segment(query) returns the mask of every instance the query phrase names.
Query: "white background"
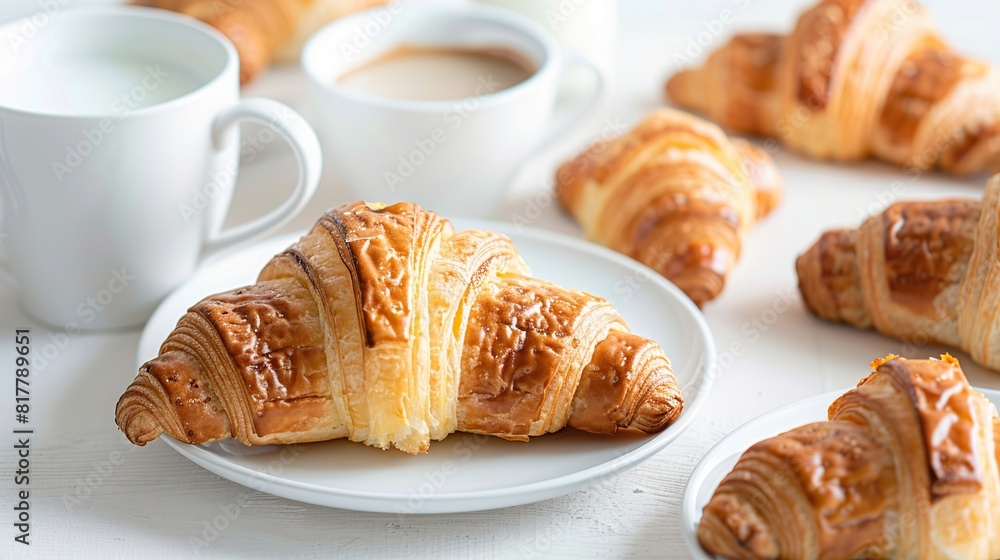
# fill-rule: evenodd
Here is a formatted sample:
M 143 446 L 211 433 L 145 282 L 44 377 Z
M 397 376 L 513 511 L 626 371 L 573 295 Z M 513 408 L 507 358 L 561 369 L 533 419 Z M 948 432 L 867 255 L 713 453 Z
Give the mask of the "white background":
M 837 166 L 811 162 L 780 150 L 775 155 L 788 187 L 782 206 L 748 236 L 741 261 L 721 298 L 707 305 L 705 314 L 715 334 L 724 367 L 698 424 L 675 444 L 641 466 L 588 491 L 537 504 L 497 511 L 458 515 L 399 517 L 324 509 L 252 492 L 237 518 L 203 554 L 221 557 L 522 557 L 532 552 L 545 557 L 686 557 L 678 523 L 679 503 L 688 474 L 708 447 L 733 428 L 770 409 L 821 392 L 851 386 L 866 374 L 870 359 L 903 349 L 902 343 L 874 334 L 819 322 L 802 310 L 795 287 L 794 260 L 825 228 L 856 225 L 864 213 L 883 207 L 895 180 L 904 182 L 903 199 L 979 196 L 986 177 L 959 179 L 931 173 L 914 180 L 895 168 L 877 163 Z M 178 557 L 192 554 L 190 542 L 225 505 L 234 503 L 245 489 L 198 468 L 159 442 L 134 450 L 117 431 L 113 421 L 114 403 L 133 376 L 138 332 L 76 336 L 33 381 L 32 504 L 31 557 Z M 663 102 L 662 83 L 675 68 L 671 56 L 728 8 L 735 17 L 713 44 L 742 29 L 787 29 L 808 0 L 656 1 L 622 0 L 617 94 L 605 117 L 630 125 Z M 13 330 L 32 327 L 36 349 L 47 341 L 47 331 L 20 312 L 15 294 L 0 286 L 0 377 L 6 379 L 0 405 L 0 552 L 10 557 L 25 557 L 25 549 L 13 543 L 13 442 L 8 435 L 13 422 Z M 960 51 L 1000 62 L 996 33 L 1000 4 L 967 0 L 927 0 L 926 4 L 946 36 Z M 607 125 L 598 123 L 561 152 L 530 161 L 512 189 L 512 199 L 498 218 L 534 215 L 537 200 L 542 208 L 533 225 L 580 235 L 577 229 L 544 195 L 557 162 Z M 284 197 L 293 165 L 285 148 L 274 143 L 259 160 L 245 167 L 230 219 L 235 223 L 258 215 Z M 311 116 L 301 75 L 295 67 L 275 68 L 243 93 L 277 98 Z M 344 201 L 348 196 L 334 177 L 327 177 L 308 209 L 286 231 L 305 229 L 326 208 Z M 962 359 L 973 384 L 1000 389 L 1000 377 Z M 0 6 L 0 20 L 37 9 L 37 2 L 5 0 Z M 94 487 L 91 496 L 68 509 L 63 496 L 76 496 L 89 475 Z M 116 451 L 124 458 L 107 476 L 94 465 L 109 460 Z M 774 301 L 788 292 L 795 301 L 787 311 Z M 919 356 L 934 355 L 943 349 L 925 346 L 914 353 Z M 724 356 L 733 343 L 744 349 L 740 357 Z M 763 328 L 752 327 L 753 321 L 771 322 Z

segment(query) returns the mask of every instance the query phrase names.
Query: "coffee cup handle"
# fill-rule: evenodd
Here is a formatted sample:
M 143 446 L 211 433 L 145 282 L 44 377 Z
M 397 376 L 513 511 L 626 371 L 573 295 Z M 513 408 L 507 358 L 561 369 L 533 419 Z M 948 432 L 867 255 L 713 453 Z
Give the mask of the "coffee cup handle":
M 589 99 L 579 107 L 562 116 L 552 123 L 539 147 L 546 149 L 553 147 L 557 141 L 565 137 L 587 123 L 587 117 L 598 113 L 606 106 L 611 97 L 611 79 L 607 72 L 578 51 L 566 48 L 563 52 L 564 57 L 559 82 L 561 88 L 570 72 L 573 68 L 582 67 L 589 69 L 594 75 L 597 82 Z
M 322 172 L 322 155 L 319 141 L 315 133 L 302 116 L 287 106 L 272 100 L 257 98 L 249 98 L 240 101 L 235 105 L 219 114 L 213 125 L 213 144 L 221 149 L 228 131 L 242 121 L 254 121 L 268 126 L 283 137 L 291 146 L 296 158 L 299 170 L 297 183 L 292 194 L 285 202 L 267 214 L 251 222 L 211 234 L 204 245 L 203 258 L 207 258 L 221 251 L 263 236 L 279 228 L 300 212 L 316 192 Z

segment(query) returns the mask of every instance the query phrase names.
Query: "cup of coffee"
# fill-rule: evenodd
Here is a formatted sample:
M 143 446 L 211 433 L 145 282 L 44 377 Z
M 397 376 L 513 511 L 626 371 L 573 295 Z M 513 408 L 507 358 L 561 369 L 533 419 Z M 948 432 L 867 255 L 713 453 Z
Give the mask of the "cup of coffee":
M 0 277 L 14 285 L 25 311 L 53 327 L 78 330 L 135 326 L 144 322 L 160 300 L 192 273 L 202 258 L 272 231 L 297 214 L 316 191 L 323 161 L 316 135 L 296 112 L 272 100 L 239 98 L 239 62 L 233 45 L 216 30 L 189 17 L 139 6 L 69 9 L 39 28 L 17 20 L 0 27 L 0 151 L 0 256 Z M 289 142 L 297 155 L 299 173 L 293 194 L 280 206 L 254 222 L 222 230 L 239 167 L 239 122 L 256 120 Z
M 450 215 L 488 217 L 498 208 L 508 185 L 523 162 L 602 107 L 608 97 L 603 71 L 582 56 L 560 50 L 544 30 L 523 16 L 496 8 L 472 5 L 446 6 L 414 6 L 394 3 L 371 10 L 328 24 L 309 40 L 302 54 L 302 66 L 310 84 L 329 165 L 359 198 L 381 201 L 413 200 L 428 208 Z M 592 95 L 576 109 L 554 120 L 554 105 L 561 83 L 571 68 L 588 67 L 598 78 Z
M 614 60 L 617 52 L 618 0 L 573 1 L 561 0 L 477 0 L 478 2 L 514 11 L 533 20 L 549 32 L 560 46 L 578 51 L 613 76 Z M 566 89 L 571 94 L 582 94 L 590 89 L 590 76 L 581 71 L 570 77 Z

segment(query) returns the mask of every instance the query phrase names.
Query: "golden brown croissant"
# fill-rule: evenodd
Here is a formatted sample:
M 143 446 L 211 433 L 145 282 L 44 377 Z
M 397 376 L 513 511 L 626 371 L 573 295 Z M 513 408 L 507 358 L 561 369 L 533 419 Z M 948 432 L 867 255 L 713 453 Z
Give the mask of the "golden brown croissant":
M 218 29 L 234 43 L 240 58 L 241 83 L 245 84 L 253 80 L 275 57 L 287 60 L 292 60 L 307 38 L 323 25 L 339 17 L 384 3 L 388 0 L 132 0 L 137 4 L 175 11 L 197 18 Z
M 957 55 L 938 35 L 918 0 L 822 0 L 800 17 L 791 35 L 739 34 L 710 56 L 702 67 L 676 73 L 667 83 L 667 93 L 678 105 L 700 111 L 731 130 L 777 138 L 791 148 L 812 157 L 848 161 L 873 156 L 916 171 L 937 167 L 958 175 L 1000 169 L 1000 73 L 995 67 Z
M 994 370 L 1000 370 L 1000 266 L 997 253 L 1000 230 L 1000 178 L 1000 174 L 989 181 L 982 201 L 953 199 L 929 202 L 901 202 L 892 205 L 881 214 L 870 218 L 858 229 L 827 231 L 796 263 L 800 287 L 806 307 L 823 319 L 845 323 L 861 328 L 873 327 L 880 332 L 919 345 L 934 342 L 963 348 L 976 361 Z
M 417 453 L 456 430 L 493 435 L 519 441 L 569 426 L 594 433 L 613 434 L 621 427 L 659 432 L 678 417 L 683 405 L 669 362 L 658 344 L 633 334 L 606 300 L 531 277 L 508 237 L 479 230 L 455 232 L 449 222 L 408 202 L 387 207 L 357 202 L 328 211 L 307 235 L 267 264 L 255 285 L 209 297 L 192 307 L 163 344 L 159 356 L 146 363 L 118 403 L 115 420 L 131 442 L 142 445 L 164 432 L 183 442 L 201 443 L 231 436 L 246 444 L 310 442 L 345 437 L 374 446 Z
M 837 559 L 860 558 L 985 559 L 1000 558 L 1000 480 L 996 442 L 996 408 L 980 393 L 970 387 L 957 360 L 945 354 L 941 360 L 909 360 L 892 356 L 872 363 L 873 373 L 829 406 L 828 421 L 809 424 L 751 446 L 724 479 L 705 508 L 697 533 L 701 545 L 711 553 L 738 559 Z
M 676 284 L 699 306 L 717 296 L 723 288 L 726 276 L 740 254 L 743 236 L 756 220 L 771 211 L 781 199 L 781 179 L 767 152 L 740 140 L 730 140 L 717 126 L 679 111 L 660 108 L 625 135 L 610 142 L 595 142 L 590 149 L 560 167 L 555 181 L 559 202 L 581 225 L 588 238 L 630 256 L 652 268 Z

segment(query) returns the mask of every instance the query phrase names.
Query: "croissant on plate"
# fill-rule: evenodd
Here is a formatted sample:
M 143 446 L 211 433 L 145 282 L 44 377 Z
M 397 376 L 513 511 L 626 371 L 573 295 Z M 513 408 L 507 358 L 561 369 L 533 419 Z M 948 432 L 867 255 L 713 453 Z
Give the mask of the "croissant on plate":
M 775 138 L 794 150 L 815 158 L 849 161 L 873 156 L 916 172 L 936 167 L 957 175 L 1000 170 L 1000 74 L 995 66 L 956 54 L 938 34 L 919 0 L 821 0 L 800 16 L 794 29 L 788 36 L 761 33 L 739 34 L 710 56 L 700 68 L 679 71 L 668 80 L 666 90 L 676 104 L 704 113 L 730 130 Z
M 658 344 L 630 332 L 609 301 L 532 277 L 508 237 L 483 230 L 455 231 L 449 221 L 408 202 L 388 206 L 355 202 L 328 211 L 305 237 L 266 264 L 255 285 L 208 297 L 191 308 L 162 345 L 159 356 L 144 364 L 117 404 L 115 421 L 130 441 L 140 446 L 164 433 L 189 444 L 233 437 L 247 445 L 320 441 L 344 437 L 373 446 L 417 453 L 456 430 L 521 441 L 569 426 L 594 433 L 613 434 L 622 427 L 657 433 L 680 415 L 683 404 L 669 361 Z
M 980 393 L 970 387 L 957 360 L 945 354 L 940 360 L 910 360 L 891 356 L 873 363 L 874 372 L 829 406 L 828 421 L 811 423 L 755 444 L 745 452 L 705 506 L 696 534 L 706 551 L 735 559 L 796 559 L 901 558 L 982 560 L 1000 558 L 1000 478 L 996 444 L 1000 429 L 995 407 Z
M 272 59 L 294 60 L 307 39 L 323 25 L 345 15 L 386 3 L 388 0 L 132 0 L 136 4 L 179 12 L 199 19 L 219 30 L 234 43 L 240 58 L 241 84 L 247 84 L 266 68 Z
M 666 108 L 656 111 L 623 136 L 608 142 L 600 141 L 559 168 L 556 179 L 556 193 L 561 205 L 576 219 L 589 239 L 625 254 L 649 266 L 677 285 L 699 306 L 717 296 L 723 288 L 727 274 L 739 257 L 744 235 L 757 220 L 770 212 L 780 201 L 782 186 L 780 177 L 768 153 L 742 140 L 728 138 L 717 126 L 682 112 Z
M 982 201 L 957 199 L 894 203 L 881 214 L 867 219 L 859 229 L 827 231 L 796 263 L 800 290 L 807 308 L 823 319 L 846 323 L 859 328 L 870 328 L 917 345 L 936 343 L 959 347 L 984 366 L 1000 371 L 1000 259 L 997 254 L 1000 239 L 1000 180 L 1000 174 L 988 182 Z

